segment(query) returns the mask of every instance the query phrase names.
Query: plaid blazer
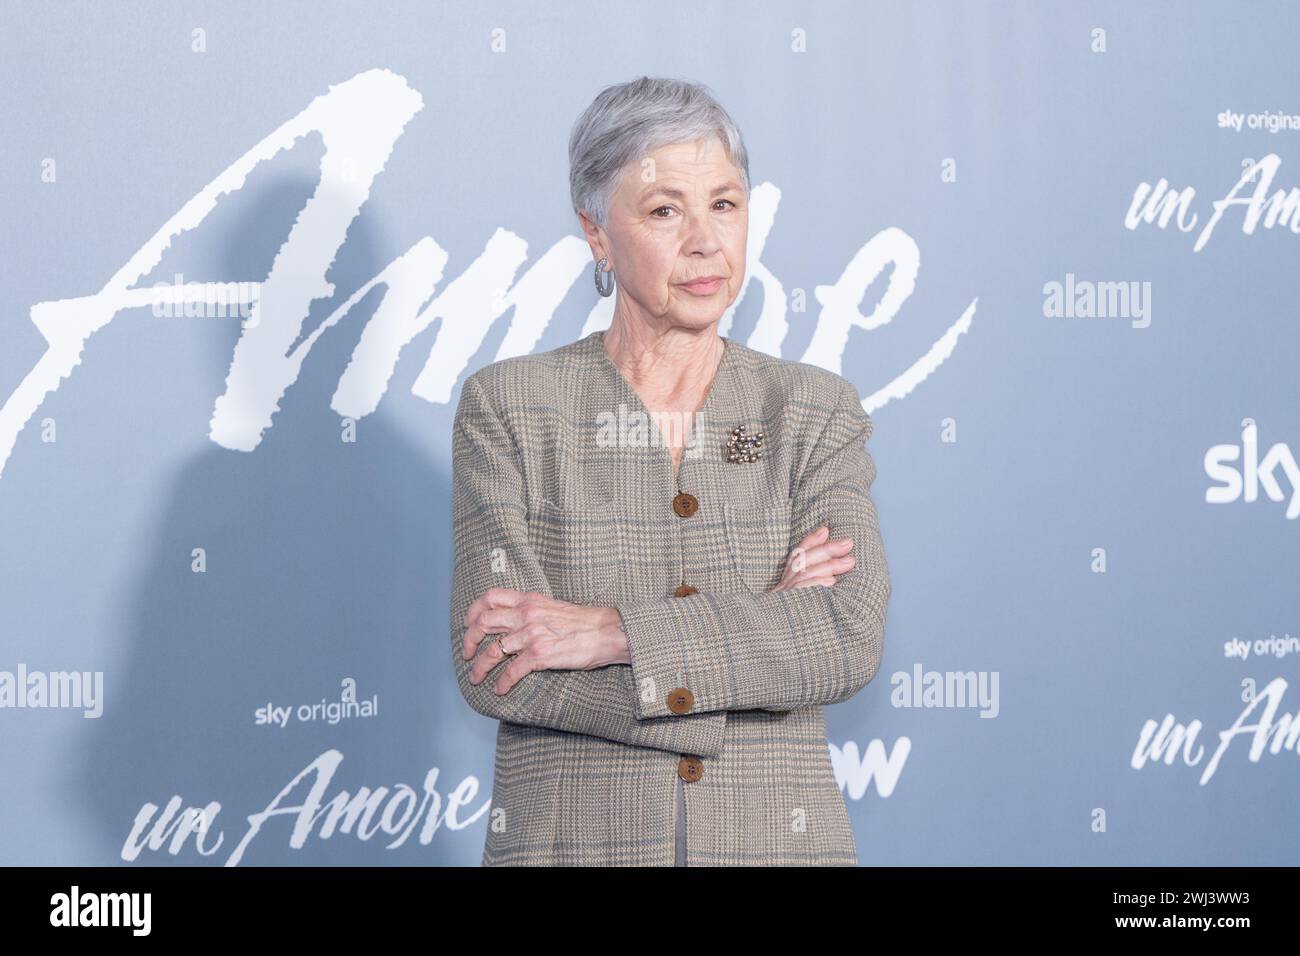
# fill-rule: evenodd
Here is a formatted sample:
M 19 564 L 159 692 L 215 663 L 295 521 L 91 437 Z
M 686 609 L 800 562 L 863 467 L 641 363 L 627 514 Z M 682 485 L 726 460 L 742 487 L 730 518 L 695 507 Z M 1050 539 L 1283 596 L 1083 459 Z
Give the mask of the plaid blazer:
M 870 489 L 876 469 L 866 446 L 873 425 L 850 381 L 818 366 L 773 357 L 725 337 L 724 353 L 677 474 L 644 404 L 605 351 L 602 331 L 552 350 L 500 360 L 467 377 L 453 425 L 454 570 L 450 614 L 451 652 L 461 691 L 473 710 L 499 721 L 491 807 L 482 865 L 854 865 L 858 858 L 846 808 L 832 769 L 822 707 L 849 699 L 875 676 L 881 657 L 890 581 Z M 461 652 L 465 614 L 471 602 L 492 586 L 539 592 L 577 604 L 619 608 L 632 664 L 529 674 L 502 697 L 493 690 L 504 663 L 472 686 Z M 833 585 L 773 592 L 792 546 L 825 521 L 833 538 L 851 537 L 856 565 Z M 739 424 L 764 433 L 761 459 L 748 463 L 727 461 L 726 439 Z

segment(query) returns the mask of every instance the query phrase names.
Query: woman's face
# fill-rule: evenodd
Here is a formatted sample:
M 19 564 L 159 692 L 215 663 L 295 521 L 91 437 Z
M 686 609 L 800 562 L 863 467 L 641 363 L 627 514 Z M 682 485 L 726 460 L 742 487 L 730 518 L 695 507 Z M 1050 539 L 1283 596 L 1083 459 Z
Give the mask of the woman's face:
M 706 140 L 664 146 L 627 165 L 620 183 L 611 198 L 607 228 L 603 230 L 581 217 L 596 257 L 607 257 L 616 277 L 617 307 L 631 318 L 639 318 L 656 328 L 682 327 L 700 329 L 717 322 L 738 294 L 744 278 L 749 209 L 740 172 L 729 160 L 720 142 L 712 137 Z M 708 277 L 720 277 L 710 284 L 687 284 Z

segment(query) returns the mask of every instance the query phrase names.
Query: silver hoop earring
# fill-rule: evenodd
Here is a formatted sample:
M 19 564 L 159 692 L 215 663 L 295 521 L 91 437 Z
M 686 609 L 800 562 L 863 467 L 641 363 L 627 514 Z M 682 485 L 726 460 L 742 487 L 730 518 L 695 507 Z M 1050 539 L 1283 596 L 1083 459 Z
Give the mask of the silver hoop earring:
M 603 268 L 609 261 L 605 258 L 601 258 L 595 265 L 595 272 L 594 276 L 596 288 L 599 294 L 604 297 L 608 297 L 612 293 L 614 285 L 613 270 L 606 272 Z M 602 276 L 606 277 L 604 285 L 602 283 Z

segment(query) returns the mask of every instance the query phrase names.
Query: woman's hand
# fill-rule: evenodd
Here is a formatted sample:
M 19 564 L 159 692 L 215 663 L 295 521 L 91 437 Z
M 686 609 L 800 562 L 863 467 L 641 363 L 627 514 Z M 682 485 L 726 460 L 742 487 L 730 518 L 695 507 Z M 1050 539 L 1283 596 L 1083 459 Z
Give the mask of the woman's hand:
M 854 544 L 851 538 L 833 540 L 829 538 L 829 526 L 822 525 L 804 538 L 788 556 L 784 577 L 771 591 L 779 591 L 808 586 L 834 586 L 837 576 L 850 570 L 855 564 L 853 557 L 848 554 Z
M 465 659 L 473 659 L 486 634 L 502 634 L 475 659 L 469 675 L 470 683 L 477 684 L 507 656 L 513 656 L 495 685 L 495 692 L 503 696 L 523 677 L 535 670 L 588 670 L 619 663 L 630 663 L 626 636 L 620 626 L 621 618 L 616 608 L 580 606 L 537 593 L 492 587 L 467 609 L 462 653 Z
M 504 695 L 527 674 L 536 670 L 585 670 L 631 662 L 625 633 L 620 629 L 621 618 L 616 608 L 581 606 L 536 593 L 492 587 L 467 608 L 462 652 L 465 659 L 475 659 L 469 675 L 470 683 L 477 684 L 507 656 L 513 657 L 495 684 L 496 693 Z M 772 592 L 812 586 L 834 586 L 838 576 L 854 567 L 851 538 L 829 540 L 829 526 L 823 525 L 805 537 L 788 556 L 784 576 Z M 475 658 L 486 635 L 502 635 Z

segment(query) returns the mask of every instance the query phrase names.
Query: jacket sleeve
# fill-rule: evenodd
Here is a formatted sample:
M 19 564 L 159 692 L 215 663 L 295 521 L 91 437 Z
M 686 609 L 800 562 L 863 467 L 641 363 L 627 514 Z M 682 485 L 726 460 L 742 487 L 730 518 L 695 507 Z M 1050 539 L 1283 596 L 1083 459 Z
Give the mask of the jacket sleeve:
M 637 714 L 631 666 L 622 663 L 591 670 L 541 670 L 526 675 L 503 696 L 493 690 L 506 662 L 498 663 L 477 686 L 467 680 L 473 662 L 463 659 L 464 617 L 471 603 L 491 587 L 502 587 L 554 596 L 527 536 L 525 483 L 512 435 L 487 401 L 481 385 L 471 376 L 464 384 L 453 424 L 453 523 L 454 563 L 450 620 L 452 658 L 461 692 L 474 711 L 501 721 L 591 735 L 631 745 L 706 756 L 722 752 L 726 714 Z M 482 654 L 495 639 L 489 634 L 477 651 Z
M 673 712 L 668 701 L 672 698 L 679 712 L 697 713 L 751 709 L 786 711 L 810 705 L 827 705 L 847 700 L 874 677 L 881 661 L 887 602 L 891 587 L 871 489 L 876 471 L 866 444 L 873 426 L 851 383 L 843 381 L 839 397 L 809 452 L 793 493 L 790 548 L 823 522 L 829 523 L 832 538 L 852 538 L 855 566 L 829 587 L 817 586 L 774 592 L 713 593 L 702 591 L 687 597 L 624 602 L 617 605 L 629 644 L 633 679 L 637 687 L 654 689 L 637 697 L 637 717 L 652 718 Z

